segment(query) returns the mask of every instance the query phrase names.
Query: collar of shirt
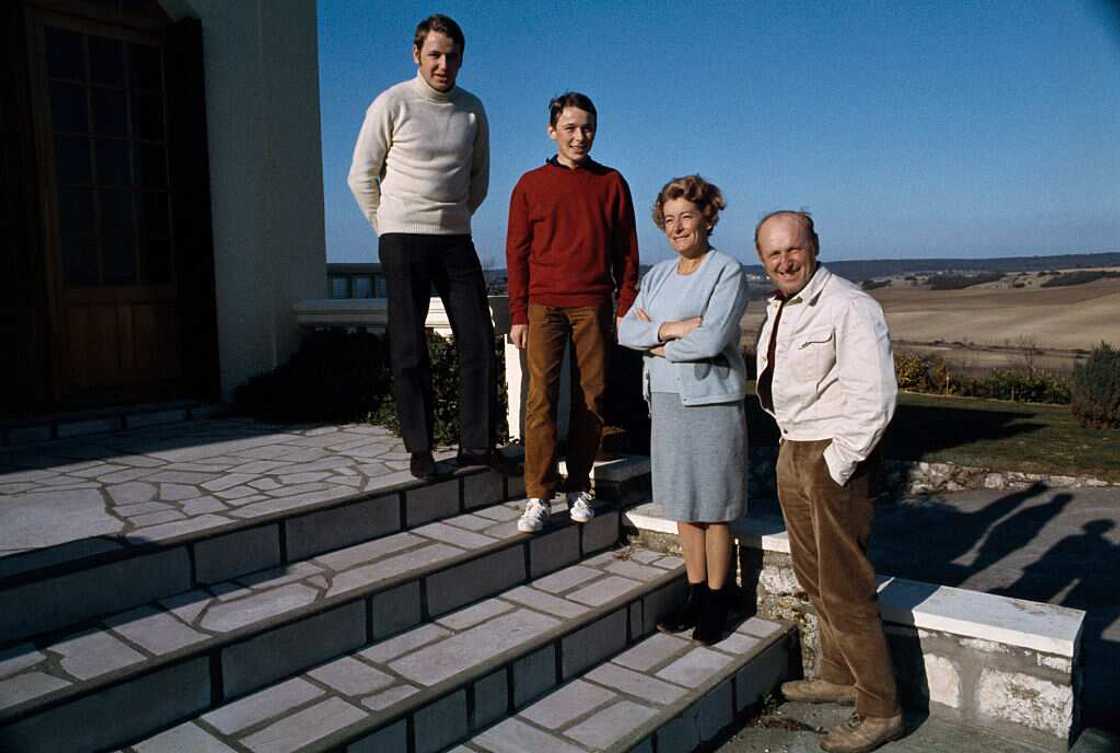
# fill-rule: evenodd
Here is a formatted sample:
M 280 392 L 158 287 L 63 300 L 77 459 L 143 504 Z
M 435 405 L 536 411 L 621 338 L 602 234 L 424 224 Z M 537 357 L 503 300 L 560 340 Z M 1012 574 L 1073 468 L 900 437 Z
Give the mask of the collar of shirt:
M 559 162 L 557 155 L 553 155 L 546 160 L 546 164 L 568 171 L 589 170 L 599 166 L 596 162 L 589 157 L 571 168 Z
M 816 300 L 832 273 L 819 264 L 813 275 L 803 289 L 791 299 L 786 300 L 780 291 L 775 291 L 768 300 L 768 306 L 773 309 L 779 307 L 784 303 L 795 304 L 808 301 L 810 305 L 815 304 Z
M 448 91 L 444 92 L 433 88 L 423 77 L 423 75 L 418 72 L 414 81 L 415 88 L 422 98 L 435 102 L 450 102 L 457 98 L 459 90 L 457 85 Z

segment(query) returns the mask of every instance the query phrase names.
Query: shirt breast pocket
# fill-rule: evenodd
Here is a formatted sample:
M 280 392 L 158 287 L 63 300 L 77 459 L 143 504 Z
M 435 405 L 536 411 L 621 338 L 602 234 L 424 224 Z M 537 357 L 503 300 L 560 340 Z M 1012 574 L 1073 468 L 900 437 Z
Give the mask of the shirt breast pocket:
M 830 326 L 801 333 L 792 341 L 789 357 L 797 379 L 818 383 L 824 379 L 835 363 L 835 332 Z

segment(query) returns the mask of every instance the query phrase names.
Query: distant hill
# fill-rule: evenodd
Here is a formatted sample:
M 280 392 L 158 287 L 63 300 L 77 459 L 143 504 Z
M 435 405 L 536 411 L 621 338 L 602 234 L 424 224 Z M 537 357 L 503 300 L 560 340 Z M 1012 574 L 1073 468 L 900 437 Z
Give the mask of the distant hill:
M 909 274 L 958 272 L 1016 272 L 1120 266 L 1120 252 L 992 258 L 982 259 L 917 259 L 835 260 L 821 259 L 823 263 L 833 272 L 853 281 Z M 761 265 L 746 265 L 745 269 L 751 274 L 762 275 L 763 271 Z
M 856 282 L 871 279 L 902 275 L 963 272 L 976 273 L 982 272 L 1003 273 L 1103 267 L 1120 267 L 1120 252 L 968 259 L 960 258 L 851 260 L 821 260 L 833 272 Z M 503 268 L 484 271 L 491 293 L 505 292 L 506 273 Z M 765 276 L 761 264 L 743 265 L 749 275 Z M 651 265 L 643 264 L 640 269 L 640 275 L 645 273 Z M 756 294 L 761 295 L 769 292 L 759 287 Z

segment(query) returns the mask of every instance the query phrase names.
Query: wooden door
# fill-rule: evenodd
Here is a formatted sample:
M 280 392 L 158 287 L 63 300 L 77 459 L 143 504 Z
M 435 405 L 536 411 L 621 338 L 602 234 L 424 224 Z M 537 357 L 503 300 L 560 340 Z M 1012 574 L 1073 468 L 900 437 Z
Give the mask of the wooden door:
M 36 191 L 34 147 L 27 82 L 27 56 L 22 8 L 17 4 L 0 4 L 0 340 L 3 344 L 5 362 L 0 372 L 0 419 L 25 417 L 50 410 L 54 402 L 49 375 L 49 303 L 39 229 L 42 225 Z
M 29 62 L 43 215 L 43 236 L 50 307 L 54 395 L 64 408 L 112 402 L 162 399 L 182 394 L 182 376 L 174 212 L 169 168 L 167 87 L 162 33 L 126 28 L 34 9 L 28 15 Z

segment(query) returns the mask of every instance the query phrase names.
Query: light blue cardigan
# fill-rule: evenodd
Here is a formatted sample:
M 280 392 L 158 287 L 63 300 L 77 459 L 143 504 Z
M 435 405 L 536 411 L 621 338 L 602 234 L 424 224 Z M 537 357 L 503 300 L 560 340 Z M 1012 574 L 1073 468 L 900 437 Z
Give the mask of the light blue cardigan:
M 701 405 L 740 401 L 746 396 L 746 367 L 740 347 L 740 322 L 748 302 L 747 280 L 740 263 L 732 257 L 712 249 L 702 265 L 694 274 L 700 275 L 701 288 L 708 294 L 680 302 L 670 320 L 685 320 L 700 315 L 703 323 L 685 337 L 665 343 L 665 358 L 672 363 L 680 388 L 681 401 L 685 405 Z M 637 298 L 619 326 L 619 343 L 629 348 L 647 350 L 660 344 L 657 335 L 660 325 L 667 320 L 641 321 L 636 316 L 637 308 L 649 310 L 649 302 L 655 299 L 659 290 L 675 269 L 677 262 L 675 258 L 657 264 L 643 276 Z M 648 402 L 650 396 L 648 368 L 643 368 L 643 394 Z

